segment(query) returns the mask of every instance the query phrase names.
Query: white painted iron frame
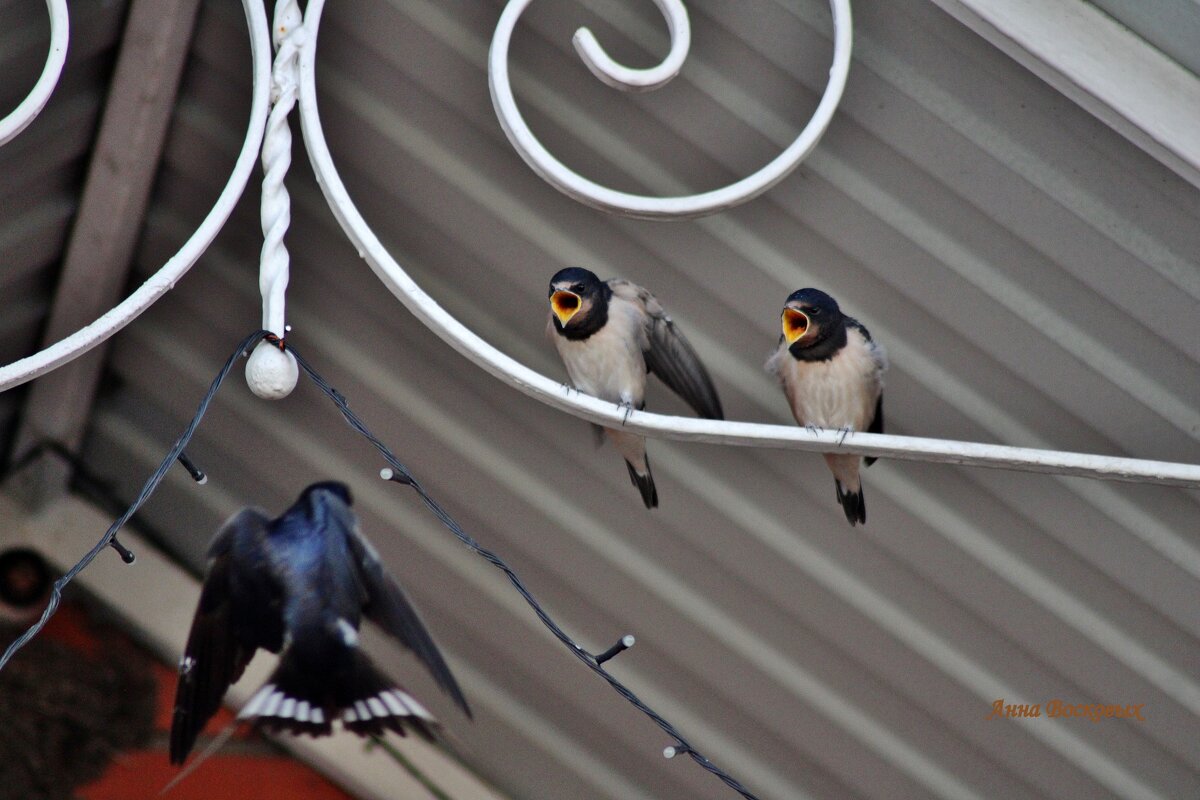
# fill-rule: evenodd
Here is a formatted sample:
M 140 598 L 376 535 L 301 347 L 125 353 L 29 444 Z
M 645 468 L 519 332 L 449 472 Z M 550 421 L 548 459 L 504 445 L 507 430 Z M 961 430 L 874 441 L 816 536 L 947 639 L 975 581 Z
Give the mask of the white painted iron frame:
M 265 169 L 263 219 L 265 239 L 260 283 L 264 296 L 263 327 L 284 336 L 284 291 L 287 281 L 287 256 L 282 239 L 290 218 L 283 175 L 290 160 L 290 137 L 285 120 L 293 102 L 299 102 L 302 131 L 316 176 L 336 218 L 382 282 L 425 325 L 479 367 L 536 400 L 592 422 L 621 426 L 647 436 L 717 444 L 822 451 L 838 450 L 863 455 L 1200 488 L 1200 465 L 1185 464 L 926 438 L 863 433 L 811 432 L 799 427 L 732 421 L 715 421 L 640 412 L 630 414 L 605 401 L 579 393 L 527 367 L 490 345 L 435 302 L 387 252 L 354 205 L 335 167 L 321 127 L 316 98 L 315 69 L 317 34 L 325 0 L 311 0 L 303 22 L 295 0 L 280 0 L 273 29 L 278 53 L 273 74 L 265 9 L 261 0 L 242 0 L 249 25 L 254 74 L 253 100 L 246 140 L 229 181 L 209 215 L 176 256 L 132 295 L 92 324 L 39 353 L 0 368 L 0 391 L 21 384 L 81 355 L 131 322 L 178 281 L 213 239 L 243 191 L 261 142 Z M 831 0 L 835 29 L 835 55 L 829 85 L 813 119 L 792 145 L 760 172 L 721 190 L 688 197 L 650 198 L 613 192 L 576 175 L 547 153 L 521 120 L 507 77 L 507 52 L 512 30 L 530 0 L 511 0 L 502 15 L 490 53 L 490 83 L 501 123 L 521 154 L 537 172 L 572 197 L 616 213 L 648 217 L 697 216 L 747 201 L 784 178 L 816 144 L 839 101 L 850 59 L 850 13 L 848 0 Z M 589 68 L 608 84 L 640 92 L 663 84 L 679 71 L 690 43 L 690 29 L 681 0 L 655 0 L 671 31 L 672 47 L 663 63 L 649 70 L 630 70 L 610 60 L 590 33 L 582 29 L 574 39 Z M 275 347 L 259 346 L 248 365 L 248 380 L 260 397 L 282 397 L 295 385 L 295 364 Z M 54 83 L 46 84 L 56 55 L 52 41 L 50 63 L 31 96 L 19 109 L 43 105 Z M 66 10 L 61 0 L 46 0 L 52 15 L 62 14 L 53 31 L 66 35 Z M 274 104 L 273 125 L 266 118 Z
M 209 216 L 176 256 L 125 301 L 81 331 L 35 355 L 0 369 L 0 391 L 28 381 L 86 352 L 129 323 L 174 285 L 210 243 L 245 187 L 260 143 L 265 171 L 262 216 L 264 239 L 260 284 L 263 294 L 263 326 L 280 336 L 286 332 L 284 305 L 288 260 L 283 240 L 291 215 L 283 178 L 290 160 L 291 140 L 285 121 L 293 103 L 299 102 L 302 128 L 314 170 L 336 217 L 380 279 L 423 323 L 479 367 L 538 401 L 596 423 L 618 425 L 650 436 L 721 444 L 825 451 L 840 448 L 849 453 L 1193 487 L 1200 486 L 1200 466 L 911 437 L 851 433 L 842 443 L 838 432 L 811 433 L 799 427 L 702 420 L 636 412 L 625 421 L 623 411 L 606 402 L 576 392 L 520 364 L 487 343 L 434 302 L 389 255 L 354 206 L 335 167 L 321 129 L 315 89 L 316 39 L 325 0 L 309 0 L 307 18 L 301 21 L 295 0 L 280 0 L 270 38 L 262 0 L 243 0 L 249 25 L 254 69 L 254 92 L 246 141 L 229 181 Z M 597 198 L 573 185 L 569 169 L 536 164 L 532 148 L 513 143 L 534 169 L 571 196 L 616 213 L 653 217 L 706 214 L 749 199 L 784 177 L 815 145 L 837 102 L 849 63 L 849 1 L 833 0 L 836 40 L 834 66 L 822 109 L 800 136 L 767 170 L 703 198 L 639 198 L 601 190 Z M 672 30 L 672 49 L 664 63 L 648 71 L 628 70 L 608 60 L 596 41 L 583 31 L 576 36 L 576 45 L 589 68 L 609 84 L 632 90 L 651 89 L 676 75 L 686 54 L 689 37 L 686 15 L 680 0 L 655 0 Z M 985 696 L 1015 696 L 989 674 L 940 641 L 916 620 L 909 620 L 873 596 L 859 601 L 862 612 L 882 619 L 886 628 L 936 654 L 939 667 Z M 29 123 L 45 103 L 62 67 L 67 26 L 65 0 L 46 0 L 52 16 L 51 54 L 41 80 L 17 112 L 0 122 L 0 144 Z M 1137 781 L 1062 729 L 1050 727 L 1034 732 L 1112 788 L 1138 795 Z M 516 103 L 505 83 L 508 37 L 529 0 L 514 0 L 506 8 L 492 46 L 490 80 L 503 126 L 511 138 L 518 127 L 501 106 Z M 280 396 L 288 391 L 288 355 L 270 346 L 257 349 L 248 366 L 248 378 L 261 396 Z M 1200 701 L 1192 683 L 1150 655 L 1134 653 L 1138 669 L 1193 710 Z M 1084 620 L 1083 629 L 1110 642 L 1118 640 Z M 820 570 L 834 581 L 850 582 L 832 566 Z M 951 796 L 958 788 L 943 775 L 933 775 Z M 271 37 L 278 51 L 272 73 L 270 51 Z M 895 753 L 893 741 L 877 744 L 884 752 Z
M 751 175 L 725 187 L 693 195 L 670 197 L 649 197 L 609 189 L 579 175 L 549 153 L 526 124 L 516 104 L 508 73 L 508 52 L 515 25 L 532 0 L 511 0 L 500 17 L 489 53 L 489 85 L 494 106 L 502 127 L 515 149 L 536 173 L 557 189 L 583 203 L 615 214 L 648 219 L 678 219 L 702 216 L 737 206 L 763 193 L 791 173 L 815 147 L 831 121 L 842 96 L 851 64 L 852 24 L 849 0 L 831 0 L 834 28 L 834 50 L 829 82 L 815 113 L 795 141 L 769 163 Z M 672 47 L 662 64 L 649 69 L 631 69 L 615 63 L 600 46 L 590 29 L 580 28 L 572 39 L 584 64 L 607 86 L 637 92 L 659 88 L 679 74 L 690 46 L 690 24 L 682 0 L 654 0 L 667 21 Z
M 253 75 L 253 96 L 246 139 L 227 183 L 210 212 L 180 250 L 157 272 L 124 300 L 92 323 L 39 352 L 0 368 L 0 392 L 38 377 L 84 354 L 132 322 L 175 285 L 199 258 L 215 238 L 239 199 L 249 179 L 263 134 L 270 105 L 271 43 L 264 5 L 261 0 L 243 0 L 249 30 Z M 57 79 L 43 90 L 41 80 L 33 91 L 46 93 L 40 102 L 44 104 Z M 62 25 L 53 29 L 66 31 L 66 7 L 62 3 Z M 48 0 L 54 26 L 54 9 L 62 0 Z M 40 106 L 23 123 L 28 124 Z M 28 98 L 18 109 L 29 103 Z

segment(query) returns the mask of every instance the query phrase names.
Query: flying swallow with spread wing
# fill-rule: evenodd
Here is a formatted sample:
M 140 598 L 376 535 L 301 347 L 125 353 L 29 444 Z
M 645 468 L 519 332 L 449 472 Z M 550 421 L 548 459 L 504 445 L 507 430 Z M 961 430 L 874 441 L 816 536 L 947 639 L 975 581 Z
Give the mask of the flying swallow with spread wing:
M 180 668 L 170 740 L 170 762 L 182 763 L 224 696 L 259 648 L 283 654 L 273 674 L 237 715 L 239 719 L 251 719 L 264 729 L 320 736 L 331 734 L 334 720 L 360 736 L 412 729 L 431 740 L 440 725 L 430 712 L 399 684 L 379 672 L 359 646 L 359 628 L 364 615 L 409 649 L 425 664 L 441 688 L 470 716 L 469 708 L 455 679 L 417 613 L 370 543 L 360 534 L 348 487 L 341 483 L 326 482 L 309 485 L 291 507 L 275 520 L 251 507 L 232 517 L 217 533 L 209 549 L 209 565 Z
M 550 310 L 547 331 L 565 365 L 571 384 L 578 390 L 631 409 L 643 409 L 647 374 L 654 373 L 703 418 L 724 419 L 721 404 L 713 383 L 698 356 L 655 297 L 646 290 L 623 279 L 599 280 L 595 274 L 583 268 L 566 268 L 551 277 L 548 295 Z M 647 508 L 658 506 L 657 492 L 647 456 L 644 437 L 605 426 L 602 430 L 626 461 L 631 481 L 638 489 Z
M 883 433 L 882 377 L 888 365 L 885 349 L 873 340 L 866 328 L 856 320 L 843 314 L 834 298 L 817 289 L 805 288 L 792 293 L 787 299 L 781 317 L 782 333 L 778 347 L 767 362 L 766 368 L 778 377 L 797 423 L 810 428 Z M 866 509 L 860 478 L 860 456 L 830 453 L 823 455 L 835 478 L 837 497 L 851 526 L 866 522 Z M 869 466 L 877 459 L 867 456 L 864 463 Z

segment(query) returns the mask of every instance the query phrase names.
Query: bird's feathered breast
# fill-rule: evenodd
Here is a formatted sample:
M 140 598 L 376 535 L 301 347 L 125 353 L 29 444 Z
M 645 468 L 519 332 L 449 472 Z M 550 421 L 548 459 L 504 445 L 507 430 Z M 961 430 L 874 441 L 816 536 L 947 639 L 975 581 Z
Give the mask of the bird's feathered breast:
M 779 379 L 798 422 L 825 428 L 849 427 L 855 430 L 866 430 L 871 424 L 882 388 L 882 376 L 887 364 L 883 348 L 872 340 L 862 326 L 848 319 L 845 345 L 827 359 L 810 361 L 795 359 L 782 342 L 766 365 Z
M 555 335 L 553 340 L 573 385 L 579 390 L 612 402 L 619 402 L 627 395 L 635 405 L 640 405 L 644 396 L 646 366 L 640 350 L 645 337 L 640 313 L 635 305 L 614 294 L 608 304 L 606 324 L 585 339 L 570 339 Z

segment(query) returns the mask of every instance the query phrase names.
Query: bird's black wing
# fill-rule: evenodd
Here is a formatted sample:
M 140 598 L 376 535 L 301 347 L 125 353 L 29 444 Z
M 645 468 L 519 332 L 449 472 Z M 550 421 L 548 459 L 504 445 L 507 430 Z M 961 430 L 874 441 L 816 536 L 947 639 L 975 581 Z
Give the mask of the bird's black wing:
M 884 419 L 881 393 L 877 400 L 876 407 L 873 417 L 866 432 L 882 434 L 884 430 Z M 870 344 L 873 340 L 867 328 L 854 318 L 845 317 L 846 326 L 860 331 L 865 339 Z M 864 458 L 864 464 L 869 467 L 876 462 L 877 457 L 869 456 Z
M 279 610 L 279 591 L 267 572 L 243 563 L 244 553 L 262 553 L 258 545 L 265 536 L 269 518 L 257 509 L 245 509 L 227 522 L 215 536 L 209 550 L 209 566 L 180 667 L 170 739 L 170 761 L 177 764 L 185 760 L 200 732 L 219 707 L 228 687 L 238 680 L 259 646 L 278 651 L 283 640 Z
M 608 282 L 615 295 L 637 302 L 645 309 L 645 325 L 646 339 L 643 352 L 648 371 L 655 374 L 703 418 L 724 419 L 720 400 L 708 372 L 692 347 L 657 300 L 649 292 L 626 281 L 613 280 Z
M 868 428 L 868 432 L 881 434 L 884 433 L 884 420 L 882 400 L 882 392 L 877 401 L 876 407 L 873 418 Z M 878 459 L 873 456 L 864 457 L 864 464 L 869 467 Z
M 393 576 L 388 573 L 374 548 L 357 529 L 352 519 L 345 527 L 348 544 L 358 570 L 359 577 L 367 595 L 363 610 L 365 615 L 410 650 L 425 664 L 440 687 L 471 717 L 471 712 L 461 689 L 417 612 Z

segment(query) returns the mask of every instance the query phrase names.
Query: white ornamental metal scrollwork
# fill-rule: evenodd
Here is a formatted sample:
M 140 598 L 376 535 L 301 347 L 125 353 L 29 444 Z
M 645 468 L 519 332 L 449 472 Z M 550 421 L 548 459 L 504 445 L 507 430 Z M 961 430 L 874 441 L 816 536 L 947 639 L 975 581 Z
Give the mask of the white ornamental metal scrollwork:
M 837 449 L 843 452 L 907 460 L 939 462 L 1181 486 L 1200 487 L 1200 466 L 1134 459 L 914 437 L 853 432 L 844 438 L 838 431 L 811 431 L 795 426 L 701 419 L 633 411 L 576 391 L 518 362 L 488 343 L 443 308 L 411 278 L 385 248 L 355 206 L 335 166 L 322 129 L 317 102 L 315 67 L 319 24 L 325 0 L 309 0 L 305 20 L 308 36 L 300 55 L 300 120 L 308 154 L 323 194 L 344 231 L 381 281 L 419 321 L 469 360 L 493 376 L 538 401 L 591 422 L 618 427 L 653 437 L 727 445 L 767 447 L 825 452 Z
M 1200 466 L 978 443 L 863 433 L 813 432 L 793 426 L 686 418 L 636 411 L 628 416 L 614 405 L 577 392 L 503 354 L 438 305 L 390 256 L 358 212 L 335 168 L 318 117 L 315 82 L 317 31 L 325 0 L 310 0 L 302 23 L 294 0 L 282 0 L 278 8 L 286 30 L 278 36 L 277 81 L 280 120 L 297 89 L 301 125 L 318 181 L 337 220 L 384 284 L 423 324 L 482 369 L 538 401 L 598 424 L 624 425 L 628 430 L 654 437 L 729 445 L 841 452 L 876 456 L 1200 488 Z M 260 283 L 264 293 L 264 326 L 280 337 L 284 333 L 283 298 L 287 268 L 283 237 L 289 218 L 282 174 L 291 142 L 280 127 L 264 142 L 272 83 L 271 34 L 261 0 L 242 0 L 249 26 L 254 76 L 253 103 L 245 142 L 228 182 L 212 210 L 181 250 L 128 298 L 88 326 L 40 352 L 0 368 L 0 391 L 19 385 L 81 355 L 120 330 L 176 284 L 215 237 L 244 189 L 261 143 L 268 180 L 264 190 L 264 257 Z M 832 114 L 848 68 L 850 25 L 848 1 L 834 0 L 835 54 L 830 84 L 814 119 L 791 146 L 765 170 L 717 192 L 682 198 L 641 198 L 596 187 L 611 209 L 627 215 L 658 217 L 709 213 L 763 192 L 795 165 L 785 162 L 812 149 Z M 590 68 L 604 79 L 634 89 L 653 88 L 677 72 L 690 38 L 685 9 L 677 0 L 656 0 L 672 32 L 672 52 L 661 66 L 645 71 L 629 70 L 612 62 L 586 30 L 576 35 L 577 46 Z M 506 53 L 513 25 L 530 0 L 515 0 L 504 10 L 491 55 L 493 69 Z M 294 381 L 286 375 L 294 368 L 287 354 L 269 347 L 283 377 L 276 390 L 247 378 L 261 397 L 283 396 Z M 507 89 L 507 81 L 492 77 L 493 91 Z M 48 8 L 60 7 L 58 0 L 48 0 Z
M 489 53 L 489 84 L 493 104 L 503 129 L 515 149 L 536 173 L 561 192 L 587 205 L 619 215 L 651 219 L 694 218 L 734 207 L 765 192 L 793 171 L 816 146 L 833 117 L 845 87 L 851 61 L 852 21 L 849 0 L 830 0 L 834 27 L 834 52 L 828 85 L 811 119 L 792 144 L 759 171 L 728 186 L 695 195 L 668 197 L 653 197 L 612 190 L 578 174 L 552 155 L 533 134 L 518 108 L 509 77 L 508 60 L 511 40 L 517 21 L 533 0 L 511 0 L 501 14 Z M 646 91 L 663 86 L 680 72 L 690 45 L 690 22 L 682 0 L 654 0 L 667 22 L 672 47 L 662 64 L 649 69 L 632 69 L 613 62 L 588 28 L 579 28 L 572 40 L 586 66 L 607 85 L 627 91 Z
M 22 384 L 54 369 L 84 354 L 128 325 L 173 287 L 199 258 L 215 238 L 241 196 L 252 172 L 263 134 L 270 104 L 271 40 L 264 4 L 261 0 L 242 0 L 248 25 L 253 71 L 253 96 L 245 141 L 228 181 L 208 215 L 179 251 L 153 275 L 123 301 L 90 324 L 41 351 L 0 368 L 0 392 Z M 15 120 L 23 124 L 9 134 L 9 139 L 29 122 L 45 102 L 57 81 L 57 75 L 43 87 L 53 64 L 49 63 L 33 94 L 17 108 L 29 118 Z M 54 42 L 59 42 L 61 53 L 65 56 L 66 18 L 65 4 L 60 0 L 47 0 L 52 12 L 52 62 L 54 58 Z M 61 6 L 61 27 L 55 23 L 54 8 Z M 14 118 L 15 112 L 4 123 Z
M 187 438 L 242 349 L 265 337 L 270 344 L 256 348 L 247 366 L 247 382 L 261 398 L 284 397 L 296 383 L 297 362 L 281 341 L 286 333 L 284 302 L 290 264 L 284 240 L 290 221 L 290 200 L 283 182 L 291 160 L 292 141 L 286 118 L 297 102 L 303 134 L 318 183 L 343 230 L 386 287 L 428 328 L 479 367 L 533 399 L 589 421 L 654 437 L 719 444 L 845 453 L 1200 488 L 1200 466 L 916 437 L 806 430 L 802 427 L 670 416 L 630 410 L 575 391 L 505 355 L 436 303 L 388 253 L 351 200 L 332 160 L 318 114 L 315 71 L 318 31 L 325 0 L 309 0 L 303 17 L 296 0 L 278 0 L 274 25 L 268 26 L 262 0 L 242 0 L 249 26 L 254 75 L 253 103 L 245 142 L 228 182 L 212 210 L 181 250 L 126 300 L 83 329 L 35 355 L 0 369 L 0 391 L 27 381 L 77 357 L 117 332 L 173 287 L 213 240 L 243 191 L 261 143 L 264 174 L 262 221 L 264 240 L 260 270 L 264 329 L 243 340 L 215 382 L 187 433 Z M 582 178 L 553 158 L 531 133 L 518 112 L 507 77 L 508 49 L 517 20 L 532 0 L 514 0 L 503 10 L 489 56 L 491 94 L 505 131 L 523 158 L 554 186 L 585 203 L 617 214 L 650 218 L 693 217 L 729 208 L 760 194 L 782 179 L 815 147 L 837 107 L 849 69 L 851 28 L 849 0 L 831 0 L 835 30 L 834 58 L 829 84 L 812 120 L 789 147 L 761 171 L 722 189 L 686 197 L 653 198 L 612 191 Z M 754 795 L 688 745 L 668 723 L 600 667 L 621 647 L 592 656 L 562 632 L 503 561 L 470 538 L 352 413 L 342 398 L 301 359 L 302 366 L 338 405 L 346 421 L 375 444 L 391 466 L 380 475 L 415 488 L 427 506 L 468 546 L 503 571 L 554 634 L 594 671 L 677 740 L 663 755 L 687 754 L 747 799 Z M 577 32 L 574 44 L 587 65 L 604 83 L 634 92 L 657 88 L 679 73 L 690 45 L 690 25 L 681 0 L 655 0 L 671 32 L 671 50 L 663 63 L 649 70 L 632 70 L 613 61 L 587 29 Z M 61 70 L 67 29 L 65 0 L 46 0 L 52 19 L 51 53 L 41 79 L 17 111 L 0 121 L 0 143 L 17 134 L 44 106 Z M 151 492 L 187 443 L 182 437 L 147 486 Z M 97 546 L 106 547 L 145 494 Z M 98 551 L 93 551 L 75 569 L 82 569 Z M 271 38 L 277 50 L 272 71 Z

